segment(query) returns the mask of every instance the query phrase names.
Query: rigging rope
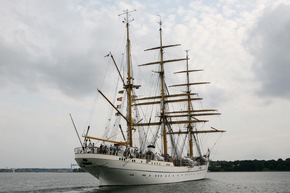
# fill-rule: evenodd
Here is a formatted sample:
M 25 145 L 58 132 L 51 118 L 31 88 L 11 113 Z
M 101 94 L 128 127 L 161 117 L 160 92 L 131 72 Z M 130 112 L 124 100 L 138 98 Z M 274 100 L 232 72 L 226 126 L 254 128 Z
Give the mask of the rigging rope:
M 93 117 L 94 117 L 96 106 L 98 100 L 100 95 L 99 92 L 97 92 L 94 98 L 92 107 L 91 108 L 89 115 L 84 127 L 83 134 L 81 135 L 85 135 L 86 130 L 88 125 L 90 125 L 91 122 Z M 102 89 L 104 82 L 106 75 L 107 77 L 108 68 L 109 70 L 109 65 L 105 65 L 107 66 L 100 85 L 99 88 Z

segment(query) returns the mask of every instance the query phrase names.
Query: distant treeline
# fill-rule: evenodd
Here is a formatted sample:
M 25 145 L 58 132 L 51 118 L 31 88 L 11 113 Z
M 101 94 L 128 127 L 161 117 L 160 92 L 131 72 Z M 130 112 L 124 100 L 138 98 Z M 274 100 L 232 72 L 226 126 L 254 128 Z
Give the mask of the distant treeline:
M 66 168 L 15 168 L 17 169 L 12 168 L 10 169 L 0 169 L 0 172 L 55 172 L 59 173 L 72 172 L 72 169 Z
M 273 160 L 248 160 L 226 161 L 212 161 L 210 162 L 209 171 L 214 172 L 231 172 L 240 171 L 290 171 L 290 158 L 288 158 L 284 160 L 283 159 Z M 55 168 L 57 169 L 52 168 L 46 169 L 48 168 L 23 168 L 11 169 L 5 168 L 7 169 L 1 169 L 0 167 L 0 172 L 85 172 L 83 169 L 79 168 Z
M 73 172 L 87 172 L 81 168 L 76 168 L 71 171 Z
M 212 161 L 210 162 L 209 171 L 215 172 L 228 171 L 290 171 L 290 157 L 285 160 L 281 159 L 275 160 L 247 160 L 227 161 Z

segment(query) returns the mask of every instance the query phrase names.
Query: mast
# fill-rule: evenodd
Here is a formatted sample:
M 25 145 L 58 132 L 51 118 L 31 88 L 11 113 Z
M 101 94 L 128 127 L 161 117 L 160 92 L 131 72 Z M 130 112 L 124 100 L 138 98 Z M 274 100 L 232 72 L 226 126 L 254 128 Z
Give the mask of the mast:
M 163 55 L 162 38 L 162 22 L 161 19 L 159 23 L 160 27 L 159 31 L 160 33 L 160 69 L 161 67 L 160 71 L 161 89 L 161 122 L 163 141 L 163 153 L 165 157 L 167 154 L 167 134 L 166 125 L 165 108 L 165 85 L 164 70 Z
M 118 141 L 102 138 L 96 138 L 91 136 L 85 135 L 84 137 L 101 141 L 105 141 L 117 144 L 127 145 L 125 146 L 133 147 L 133 133 L 134 127 L 133 129 L 134 124 L 133 115 L 133 89 L 137 89 L 141 86 L 139 85 L 134 85 L 133 82 L 134 79 L 132 74 L 131 55 L 131 47 L 130 38 L 129 27 L 129 23 L 133 21 L 134 19 L 129 20 L 129 13 L 136 11 L 137 10 L 128 11 L 130 10 L 124 10 L 123 13 L 122 13 L 117 16 L 125 15 L 123 22 L 124 23 L 126 24 L 126 43 L 127 65 L 127 81 L 122 77 L 120 72 L 117 66 L 112 54 L 110 52 L 107 56 L 111 56 L 120 77 L 121 77 L 123 84 L 123 88 L 126 89 L 127 97 L 127 114 L 125 117 L 112 102 L 110 102 L 108 98 L 99 90 L 98 91 L 106 100 L 117 112 L 118 114 L 122 116 L 127 123 L 127 140 L 126 140 L 121 127 L 120 127 L 123 137 L 126 142 Z
M 136 11 L 137 10 L 130 11 L 126 10 L 124 10 L 122 14 L 119 14 L 119 16 L 125 14 L 126 15 L 124 19 L 123 23 L 126 23 L 126 35 L 127 39 L 126 41 L 127 63 L 127 84 L 123 86 L 126 89 L 127 93 L 127 136 L 127 145 L 131 147 L 133 146 L 133 140 L 132 136 L 133 126 L 132 110 L 133 112 L 132 105 L 132 91 L 134 86 L 133 85 L 132 80 L 133 80 L 131 72 L 131 49 L 129 29 L 129 23 L 134 20 L 129 20 L 129 13 Z
M 187 101 L 187 110 L 181 111 L 166 112 L 168 115 L 168 117 L 187 117 L 187 130 L 185 131 L 173 132 L 168 132 L 168 134 L 185 134 L 189 136 L 188 140 L 189 148 L 189 156 L 193 158 L 193 142 L 194 140 L 199 156 L 202 156 L 201 148 L 200 147 L 196 134 L 203 133 L 224 132 L 226 131 L 222 130 L 218 130 L 216 129 L 210 130 L 204 130 L 200 131 L 194 130 L 194 126 L 198 123 L 203 122 L 208 122 L 205 120 L 200 120 L 194 117 L 199 116 L 205 116 L 220 115 L 220 113 L 213 113 L 210 111 L 218 111 L 214 109 L 207 109 L 195 110 L 193 109 L 191 101 L 194 100 L 202 100 L 202 98 L 192 98 L 191 96 L 197 94 L 195 93 L 191 93 L 190 86 L 193 85 L 209 84 L 209 82 L 201 82 L 191 83 L 189 78 L 189 74 L 190 72 L 194 72 L 203 71 L 201 70 L 189 70 L 189 66 L 188 62 L 189 60 L 188 51 L 190 50 L 185 50 L 186 52 L 186 70 L 182 71 L 176 72 L 173 74 L 182 73 L 186 73 L 186 82 L 187 83 L 183 84 L 172 85 L 168 87 L 175 87 L 186 86 L 186 92 L 185 90 L 186 99 L 183 101 Z M 169 115 L 172 114 L 174 115 Z
M 189 78 L 189 73 L 188 60 L 189 62 L 188 51 L 190 50 L 186 50 L 186 79 L 187 79 L 186 83 L 187 91 L 186 90 L 187 97 L 187 101 L 188 125 L 189 144 L 189 156 L 192 157 L 193 157 L 193 139 L 194 139 L 197 149 L 199 156 L 202 156 L 201 150 L 193 131 L 193 126 L 191 121 L 192 119 L 192 117 L 191 110 L 192 112 L 191 96 L 190 84 L 191 85 Z
M 145 100 L 160 99 L 160 101 L 151 102 L 139 103 L 135 103 L 135 105 L 143 105 L 160 104 L 160 121 L 155 123 L 142 123 L 134 124 L 134 126 L 155 125 L 160 125 L 161 129 L 161 135 L 163 143 L 163 153 L 166 157 L 167 153 L 167 145 L 168 147 L 167 140 L 167 126 L 171 124 L 184 124 L 184 121 L 178 122 L 180 121 L 173 121 L 167 120 L 168 115 L 167 117 L 166 107 L 167 103 L 174 102 L 181 102 L 181 100 L 166 100 L 170 97 L 177 97 L 182 95 L 168 95 L 166 92 L 165 77 L 164 64 L 186 60 L 185 58 L 177 59 L 164 60 L 164 51 L 163 53 L 164 48 L 168 48 L 178 46 L 181 44 L 163 45 L 162 36 L 162 23 L 161 18 L 159 22 L 160 27 L 159 31 L 160 39 L 159 45 L 160 46 L 147 49 L 145 51 L 159 50 L 160 54 L 160 60 L 156 61 L 157 62 L 152 62 L 139 65 L 140 66 L 156 65 L 154 64 L 160 65 L 160 69 L 159 73 L 160 81 L 161 85 L 160 96 L 150 97 L 146 97 L 141 100 Z M 201 120 L 202 122 L 206 122 L 205 120 Z
M 188 52 L 190 50 L 186 50 L 186 71 L 187 87 L 187 92 L 186 90 L 187 98 L 187 103 L 188 117 L 188 121 L 189 121 L 188 125 L 189 141 L 189 154 L 191 158 L 193 155 L 193 149 L 192 145 L 193 143 L 192 136 L 193 138 L 192 133 L 193 128 L 191 122 L 190 123 L 191 117 L 191 102 L 190 97 L 191 99 L 190 93 L 189 78 L 188 59 L 189 61 Z

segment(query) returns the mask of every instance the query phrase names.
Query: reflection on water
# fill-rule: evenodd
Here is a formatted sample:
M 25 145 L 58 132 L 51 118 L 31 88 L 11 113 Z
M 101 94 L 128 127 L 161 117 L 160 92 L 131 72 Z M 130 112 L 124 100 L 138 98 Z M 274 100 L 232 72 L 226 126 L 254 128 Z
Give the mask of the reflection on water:
M 145 193 L 150 192 L 155 193 L 153 192 L 164 193 L 168 193 L 172 192 L 176 193 L 181 192 L 187 193 L 188 192 L 203 192 L 203 189 L 207 188 L 206 187 L 208 182 L 213 181 L 210 179 L 206 179 L 204 180 L 192 182 L 174 183 L 168 184 L 152 185 L 148 185 L 128 186 L 122 186 L 106 187 L 102 187 L 97 190 L 94 191 L 97 192 L 105 193 L 109 192 L 128 193 Z
M 98 187 L 98 180 L 86 173 L 0 173 L 0 192 L 23 192 L 44 193 L 49 192 L 58 193 L 145 193 L 149 192 L 168 193 L 188 192 L 207 193 L 239 192 L 244 193 L 252 192 L 273 193 L 273 192 L 280 193 L 290 193 L 290 172 L 234 172 L 232 173 L 209 173 L 208 178 L 204 180 L 180 183 L 176 183 L 155 185 L 133 186 L 124 186 L 102 187 Z

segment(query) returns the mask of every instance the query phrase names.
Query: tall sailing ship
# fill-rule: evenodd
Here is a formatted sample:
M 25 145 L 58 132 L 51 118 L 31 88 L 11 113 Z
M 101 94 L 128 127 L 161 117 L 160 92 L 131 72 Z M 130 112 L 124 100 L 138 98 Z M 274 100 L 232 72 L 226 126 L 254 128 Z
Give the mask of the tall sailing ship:
M 210 150 L 203 152 L 200 143 L 199 135 L 207 133 L 224 132 L 224 130 L 219 130 L 212 127 L 208 129 L 203 128 L 199 130 L 199 124 L 203 125 L 209 121 L 199 117 L 214 116 L 220 115 L 216 109 L 197 109 L 193 103 L 203 99 L 198 97 L 198 94 L 191 91 L 191 86 L 202 84 L 207 84 L 210 82 L 198 82 L 194 83 L 190 82 L 190 73 L 203 70 L 193 70 L 189 69 L 189 61 L 188 50 L 185 58 L 165 60 L 164 55 L 164 50 L 173 47 L 180 46 L 180 44 L 168 45 L 163 45 L 162 36 L 162 21 L 159 22 L 160 26 L 159 32 L 160 40 L 160 45 L 144 51 L 158 51 L 160 56 L 158 61 L 139 65 L 140 66 L 148 66 L 159 65 L 158 71 L 154 72 L 159 76 L 156 82 L 158 93 L 153 96 L 138 97 L 136 90 L 141 86 L 135 84 L 132 70 L 131 57 L 131 44 L 129 35 L 130 11 L 126 10 L 121 15 L 125 15 L 124 22 L 126 25 L 126 52 L 127 70 L 126 77 L 123 77 L 116 63 L 112 54 L 109 54 L 113 60 L 121 81 L 122 89 L 119 93 L 124 93 L 122 98 L 118 98 L 119 104 L 110 101 L 106 95 L 100 90 L 97 90 L 100 94 L 110 105 L 114 111 L 114 123 L 106 131 L 103 137 L 95 137 L 88 135 L 89 128 L 84 136 L 84 143 L 80 141 L 82 146 L 75 148 L 75 160 L 80 167 L 95 177 L 100 180 L 100 186 L 118 185 L 136 185 L 170 183 L 205 179 L 208 170 Z M 173 62 L 183 62 L 185 65 L 185 70 L 176 72 L 176 74 L 182 74 L 186 79 L 185 83 L 167 86 L 165 76 L 165 64 Z M 173 87 L 181 88 L 181 93 L 170 93 Z M 126 135 L 122 128 L 125 123 L 127 128 Z M 147 108 L 147 113 L 142 113 L 142 108 Z M 121 135 L 122 139 L 116 137 L 118 131 Z M 96 140 L 93 146 L 91 140 Z

